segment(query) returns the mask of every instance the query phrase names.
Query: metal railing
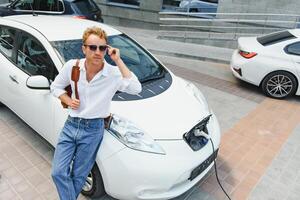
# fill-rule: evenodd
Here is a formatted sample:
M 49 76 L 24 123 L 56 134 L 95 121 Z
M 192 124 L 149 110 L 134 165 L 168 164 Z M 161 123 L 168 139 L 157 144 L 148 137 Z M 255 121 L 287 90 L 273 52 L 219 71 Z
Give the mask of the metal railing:
M 207 37 L 214 37 L 214 35 L 222 34 L 231 35 L 232 39 L 236 39 L 241 35 L 259 35 L 281 30 L 286 29 L 290 29 L 300 27 L 300 15 L 292 14 L 279 14 L 257 13 L 210 13 L 212 12 L 204 13 L 174 12 L 166 12 L 164 11 L 159 13 L 160 15 L 160 32 L 183 32 L 184 37 L 188 37 L 189 34 L 194 34 L 200 32 L 206 32 Z

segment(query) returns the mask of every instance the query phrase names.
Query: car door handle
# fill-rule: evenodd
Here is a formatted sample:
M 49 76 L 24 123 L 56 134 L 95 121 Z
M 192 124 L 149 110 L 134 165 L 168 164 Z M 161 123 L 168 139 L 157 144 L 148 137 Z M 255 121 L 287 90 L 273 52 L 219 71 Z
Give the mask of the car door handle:
M 15 76 L 9 75 L 9 78 L 14 82 L 18 84 L 20 83 L 17 81 L 17 77 L 14 75 Z

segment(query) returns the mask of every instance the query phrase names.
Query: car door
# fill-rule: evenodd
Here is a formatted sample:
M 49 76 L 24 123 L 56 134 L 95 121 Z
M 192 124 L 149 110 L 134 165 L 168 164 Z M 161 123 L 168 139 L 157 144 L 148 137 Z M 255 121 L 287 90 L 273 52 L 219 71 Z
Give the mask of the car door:
M 13 110 L 15 110 L 14 103 L 17 98 L 18 100 L 17 89 L 19 84 L 19 80 L 17 79 L 16 74 L 17 69 L 14 63 L 14 62 L 16 55 L 16 43 L 17 33 L 15 29 L 5 26 L 0 25 L 0 68 L 1 72 L 0 77 L 0 84 L 1 88 L 0 95 L 0 101 L 6 105 Z
M 15 89 L 17 97 L 14 101 L 14 106 L 15 112 L 33 128 L 44 137 L 47 138 L 52 134 L 53 129 L 54 111 L 53 106 L 53 102 L 54 98 L 50 93 L 50 89 L 33 89 L 26 86 L 27 79 L 31 76 L 37 75 L 41 75 L 46 77 L 50 83 L 54 78 L 57 73 L 58 73 L 48 53 L 44 47 L 36 38 L 29 34 L 24 32 L 20 32 L 18 36 L 18 41 L 17 43 L 15 72 L 13 75 L 17 80 L 19 84 L 15 84 Z
M 293 61 L 295 65 L 295 66 L 298 76 L 300 76 L 300 42 L 296 42 L 286 46 L 285 48 L 285 52 L 290 56 Z

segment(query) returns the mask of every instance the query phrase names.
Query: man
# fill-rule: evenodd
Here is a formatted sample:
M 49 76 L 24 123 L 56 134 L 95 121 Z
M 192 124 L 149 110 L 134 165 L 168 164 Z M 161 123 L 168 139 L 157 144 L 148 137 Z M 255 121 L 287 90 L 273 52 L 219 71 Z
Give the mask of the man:
M 103 30 L 97 27 L 93 27 L 86 29 L 83 35 L 83 43 L 82 50 L 86 58 L 79 61 L 80 73 L 78 84 L 79 99 L 69 97 L 64 89 L 70 83 L 74 92 L 74 83 L 71 79 L 72 66 L 76 64 L 76 60 L 71 60 L 67 62 L 51 85 L 51 90 L 54 96 L 58 97 L 61 101 L 69 106 L 69 116 L 59 137 L 52 165 L 52 177 L 58 191 L 61 200 L 75 200 L 79 195 L 87 177 L 95 162 L 97 152 L 102 140 L 104 129 L 104 125 L 103 118 L 109 116 L 110 112 L 110 106 L 112 98 L 117 90 L 133 94 L 138 94 L 141 90 L 141 85 L 136 76 L 129 70 L 120 57 L 120 53 L 119 49 L 111 47 L 107 44 L 107 35 Z M 107 63 L 104 59 L 106 52 L 118 67 L 114 66 Z

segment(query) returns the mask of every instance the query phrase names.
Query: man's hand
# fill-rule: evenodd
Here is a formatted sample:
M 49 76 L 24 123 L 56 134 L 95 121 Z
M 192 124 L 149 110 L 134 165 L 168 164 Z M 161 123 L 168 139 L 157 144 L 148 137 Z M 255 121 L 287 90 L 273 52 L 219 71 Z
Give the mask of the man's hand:
M 108 48 L 108 52 L 107 52 L 110 57 L 115 63 L 118 66 L 121 73 L 124 79 L 125 78 L 129 78 L 131 77 L 131 73 L 127 66 L 126 65 L 122 60 L 120 57 L 120 50 L 118 48 L 114 48 L 108 45 L 107 44 Z
M 80 100 L 78 99 L 73 99 L 68 96 L 67 93 L 62 94 L 60 97 L 59 95 L 59 99 L 70 107 L 70 108 L 75 110 L 79 108 L 80 104 Z
M 76 99 L 71 99 L 71 100 L 68 105 L 69 105 L 70 108 L 74 110 L 77 110 L 79 108 L 80 104 L 80 100 Z
M 107 52 L 111 59 L 115 62 L 117 62 L 120 58 L 120 53 L 119 49 L 111 47 L 112 46 L 107 45 L 108 47 L 108 52 Z

